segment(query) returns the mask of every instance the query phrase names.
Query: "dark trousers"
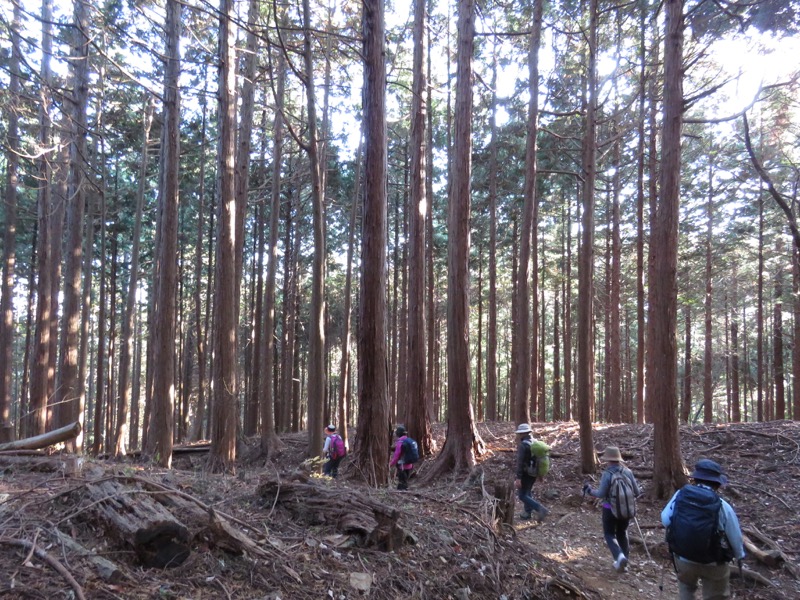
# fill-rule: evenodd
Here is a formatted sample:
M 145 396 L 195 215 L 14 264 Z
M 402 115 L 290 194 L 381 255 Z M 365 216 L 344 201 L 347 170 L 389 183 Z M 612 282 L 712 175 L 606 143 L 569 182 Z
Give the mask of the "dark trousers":
M 399 490 L 404 490 L 408 489 L 408 483 L 411 473 L 411 469 L 405 470 L 401 465 L 397 465 L 397 477 L 398 481 L 397 488 Z
M 602 513 L 602 518 L 604 537 L 615 561 L 621 553 L 628 557 L 629 553 L 629 545 L 627 533 L 627 529 L 629 525 L 629 519 L 617 519 L 613 514 L 610 508 L 604 507 Z
M 323 472 L 324 474 L 335 478 L 338 474 L 338 467 L 344 457 L 340 457 L 335 459 L 329 459 L 323 466 Z

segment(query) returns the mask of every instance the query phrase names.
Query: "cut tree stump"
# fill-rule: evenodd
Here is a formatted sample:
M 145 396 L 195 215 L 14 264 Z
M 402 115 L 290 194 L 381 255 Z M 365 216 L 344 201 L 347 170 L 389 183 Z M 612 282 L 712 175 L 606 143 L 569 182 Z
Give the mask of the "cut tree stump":
M 131 546 L 144 566 L 159 568 L 169 568 L 178 566 L 186 560 L 191 552 L 188 543 L 190 537 L 188 528 L 169 512 L 166 508 L 136 486 L 125 486 L 115 480 L 99 480 L 86 485 L 90 502 L 88 512 L 95 517 L 107 533 L 124 545 Z
M 399 548 L 412 538 L 398 525 L 399 512 L 395 509 L 380 503 L 357 492 L 305 482 L 269 481 L 260 484 L 257 493 L 264 498 L 268 506 L 277 505 L 289 511 L 296 520 L 315 525 L 330 525 L 338 531 L 352 535 L 356 538 L 359 545 L 389 551 Z
M 515 505 L 513 484 L 507 481 L 494 484 L 494 495 L 497 500 L 496 509 L 496 527 L 504 524 L 513 525 L 514 515 L 514 509 Z

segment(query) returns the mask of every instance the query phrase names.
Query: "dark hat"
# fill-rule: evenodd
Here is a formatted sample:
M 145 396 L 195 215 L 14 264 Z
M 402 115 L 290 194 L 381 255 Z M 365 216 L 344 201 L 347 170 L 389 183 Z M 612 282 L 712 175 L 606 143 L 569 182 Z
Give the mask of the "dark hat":
M 407 433 L 407 432 L 406 428 L 402 425 L 398 425 L 395 430 L 395 433 L 396 437 L 401 437 Z
M 336 426 L 332 424 L 329 424 L 326 428 L 327 431 L 330 432 L 335 432 L 336 430 Z
M 691 475 L 691 478 L 698 480 L 717 483 L 723 486 L 727 484 L 728 480 L 719 464 L 709 459 L 700 459 L 695 466 L 694 471 Z

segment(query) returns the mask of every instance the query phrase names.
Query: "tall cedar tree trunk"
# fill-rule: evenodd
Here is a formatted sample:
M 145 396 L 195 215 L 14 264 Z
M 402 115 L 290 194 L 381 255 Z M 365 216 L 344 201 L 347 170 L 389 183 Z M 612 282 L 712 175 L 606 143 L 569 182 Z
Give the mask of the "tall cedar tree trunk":
M 468 326 L 469 302 L 469 240 L 471 163 L 472 65 L 474 45 L 475 5 L 474 0 L 458 0 L 458 39 L 454 142 L 448 211 L 448 295 L 447 318 L 447 436 L 439 457 L 425 478 L 430 481 L 451 470 L 457 473 L 468 471 L 475 465 L 475 455 L 483 453 L 483 442 L 475 428 L 470 393 L 469 332 Z
M 60 325 L 59 312 L 59 300 L 61 292 L 64 222 L 70 195 L 69 187 L 70 175 L 70 145 L 65 142 L 65 137 L 69 135 L 71 115 L 62 110 L 61 117 L 62 123 L 60 128 L 61 152 L 53 155 L 53 162 L 55 166 L 51 172 L 50 201 L 49 231 L 47 235 L 50 247 L 49 252 L 50 272 L 49 276 L 50 302 L 50 329 L 47 359 L 49 364 L 46 380 L 47 398 L 55 398 L 57 361 Z M 71 441 L 65 447 L 70 448 Z
M 363 140 L 363 129 L 362 131 L 355 157 L 355 171 L 352 202 L 349 225 L 343 312 L 344 318 L 339 375 L 338 406 L 338 421 L 341 435 L 346 447 L 349 447 L 349 437 L 347 425 L 350 412 L 350 394 L 351 380 L 350 357 L 352 310 L 351 304 L 352 288 L 352 271 L 355 242 L 355 230 L 357 225 L 358 211 L 358 206 L 361 196 L 361 175 Z
M 148 157 L 148 143 L 153 114 L 153 105 L 151 97 L 147 95 L 144 99 L 142 148 L 139 169 L 139 178 L 137 190 L 132 245 L 130 260 L 130 272 L 126 295 L 125 311 L 122 322 L 119 374 L 119 401 L 118 417 L 114 443 L 114 454 L 118 457 L 125 455 L 129 432 L 128 427 L 132 393 L 133 389 L 131 368 L 134 354 L 134 331 L 136 311 L 136 291 L 138 287 L 141 226 L 145 192 Z
M 636 307 L 637 339 L 636 362 L 636 422 L 640 424 L 644 423 L 645 339 L 645 327 L 644 252 L 645 239 L 644 216 L 645 190 L 644 174 L 645 166 L 645 112 L 647 92 L 647 57 L 646 40 L 648 9 L 648 2 L 641 2 L 639 18 L 639 57 L 640 65 L 639 78 L 637 132 L 637 155 L 636 238 Z
M 437 359 L 436 318 L 434 257 L 433 222 L 433 203 L 435 199 L 433 191 L 433 170 L 429 168 L 426 172 L 426 195 L 430 205 L 426 215 L 426 303 L 427 307 L 426 316 L 427 350 L 426 379 L 427 383 L 426 387 L 427 411 L 432 420 L 438 420 L 438 413 L 434 412 L 434 407 Z M 427 124 L 426 133 L 426 165 L 433 165 L 433 127 L 432 86 L 428 85 L 426 97 Z M 426 33 L 427 37 L 427 47 L 426 58 L 428 75 L 432 72 L 431 39 L 431 17 L 428 13 Z
M 533 26 L 529 42 L 528 68 L 529 76 L 529 99 L 526 135 L 525 172 L 519 254 L 517 269 L 515 305 L 517 325 L 514 329 L 516 341 L 513 345 L 515 370 L 514 385 L 514 422 L 519 423 L 530 421 L 531 405 L 536 409 L 536 386 L 529 383 L 537 380 L 536 371 L 538 351 L 538 306 L 538 249 L 537 220 L 538 215 L 536 190 L 537 164 L 538 102 L 539 76 L 538 57 L 541 38 L 542 0 L 537 0 L 534 4 Z M 530 298 L 533 298 L 533 318 L 531 323 Z M 533 398 L 528 396 L 532 388 Z M 532 289 L 528 286 L 532 282 Z
M 73 81 L 73 106 L 70 151 L 70 197 L 67 211 L 66 252 L 63 298 L 63 309 L 55 402 L 58 407 L 58 425 L 63 425 L 83 417 L 79 402 L 83 387 L 79 372 L 79 346 L 80 338 L 82 244 L 84 224 L 85 187 L 87 147 L 87 112 L 89 77 L 89 30 L 88 7 L 85 0 L 74 0 L 74 21 L 72 57 Z M 75 443 L 77 451 L 81 450 L 82 435 Z
M 705 268 L 704 330 L 704 362 L 703 393 L 704 423 L 711 423 L 713 419 L 713 398 L 712 363 L 713 359 L 712 346 L 712 304 L 713 296 L 712 273 L 713 213 L 713 200 L 714 196 L 713 179 L 714 164 L 712 160 L 709 164 L 709 172 L 707 208 L 706 212 L 707 218 L 707 224 L 705 246 L 706 261 Z
M 764 319 L 764 206 L 763 193 L 759 198 L 758 204 L 759 208 L 758 241 L 758 265 L 757 288 L 757 312 L 756 316 L 757 336 L 757 421 L 763 423 L 764 419 Z
M 800 420 L 800 252 L 795 242 L 792 251 L 792 262 L 793 318 L 792 374 L 794 383 L 792 389 L 792 411 L 791 418 L 795 420 Z
M 614 173 L 612 179 L 611 250 L 611 263 L 609 309 L 609 321 L 610 329 L 608 333 L 609 341 L 609 421 L 616 423 L 628 420 L 622 405 L 622 357 L 621 334 L 620 299 L 621 271 L 620 203 L 621 180 L 620 155 L 620 143 L 618 138 L 613 144 L 613 157 Z M 614 136 L 618 134 L 618 127 L 615 121 L 613 129 Z M 615 113 L 619 113 L 619 107 L 615 107 Z
M 497 74 L 498 70 L 497 41 L 495 38 L 493 47 L 492 64 L 491 109 L 489 117 L 491 134 L 488 176 L 489 180 L 488 202 L 489 206 L 489 290 L 487 324 L 486 370 L 486 419 L 492 421 L 498 420 L 498 413 L 497 378 L 498 374 L 497 353 L 497 261 L 496 257 L 497 249 L 497 210 L 498 148 L 497 107 Z
M 591 413 L 594 402 L 594 360 L 592 323 L 594 291 L 594 190 L 596 175 L 596 112 L 597 108 L 596 67 L 598 12 L 598 0 L 589 0 L 590 21 L 588 35 L 588 53 L 585 127 L 582 151 L 583 184 L 581 193 L 583 204 L 581 245 L 579 251 L 578 350 L 576 383 L 577 387 L 581 453 L 581 470 L 585 473 L 594 472 L 595 466 Z
M 654 277 L 654 262 L 657 249 L 654 245 L 652 233 L 656 227 L 659 181 L 659 155 L 657 146 L 658 138 L 658 98 L 662 96 L 658 86 L 660 82 L 655 67 L 649 78 L 649 100 L 648 123 L 649 134 L 648 147 L 648 189 L 650 242 L 648 246 L 648 282 L 652 282 Z M 657 29 L 659 20 L 651 19 L 653 24 L 652 43 L 650 51 L 650 65 L 660 64 L 660 34 Z M 642 398 L 647 401 L 643 407 L 645 422 L 653 423 L 655 411 L 652 398 L 646 394 Z M 647 357 L 645 357 L 644 377 L 646 390 L 647 386 L 646 380 L 649 375 L 647 368 Z M 652 285 L 648 285 L 647 296 L 649 302 L 653 289 Z M 650 345 L 649 340 L 645 340 L 645 352 L 649 351 Z M 650 326 L 645 322 L 645 331 L 650 332 Z
M 284 132 L 283 111 L 285 90 L 286 66 L 282 51 L 277 60 L 277 86 L 275 102 L 276 106 L 273 129 L 272 176 L 271 189 L 269 234 L 267 245 L 268 260 L 264 302 L 263 347 L 261 355 L 261 374 L 263 382 L 260 398 L 261 430 L 260 443 L 261 451 L 268 457 L 277 447 L 278 439 L 276 434 L 274 389 L 272 384 L 275 358 L 274 336 L 275 324 L 275 293 L 278 257 L 279 223 L 281 204 L 281 177 L 283 157 Z
M 207 106 L 206 99 L 207 95 L 204 90 L 200 100 L 202 109 L 202 113 L 200 157 L 196 225 L 195 231 L 196 237 L 194 251 L 194 262 L 195 284 L 193 291 L 194 318 L 197 325 L 196 347 L 197 363 L 197 394 L 195 418 L 190 436 L 190 440 L 194 441 L 202 439 L 207 412 L 206 399 L 206 356 L 208 325 L 208 321 L 203 312 L 203 279 L 202 275 L 203 267 L 203 230 L 205 210 L 205 176 L 206 154 Z M 206 286 L 211 285 L 207 277 Z
M 78 358 L 78 381 L 88 381 L 87 373 L 94 370 L 94 364 L 99 354 L 95 353 L 90 358 L 88 350 L 88 342 L 91 334 L 100 339 L 100 334 L 105 335 L 105 331 L 100 332 L 98 310 L 98 323 L 93 322 L 89 319 L 93 281 L 94 250 L 96 245 L 96 229 L 93 224 L 100 218 L 96 208 L 97 200 L 97 195 L 92 187 L 86 199 L 86 214 L 83 227 L 83 243 L 82 284 L 80 310 L 80 328 Z M 93 415 L 92 419 L 95 425 L 94 438 L 97 442 L 102 437 L 102 415 L 95 409 L 102 408 L 102 402 L 98 406 L 96 394 L 92 396 L 97 386 L 89 386 L 88 394 L 85 386 L 82 386 L 78 401 L 82 414 L 85 409 L 87 415 Z M 97 172 L 98 164 L 96 152 L 93 163 L 89 168 L 92 173 Z M 58 405 L 65 412 L 69 408 L 64 405 Z M 100 451 L 95 449 L 93 444 L 92 451 L 96 453 Z M 58 418 L 65 418 L 62 413 Z
M 4 223 L 2 281 L 0 293 L 0 361 L 2 368 L 0 375 L 0 443 L 13 440 L 14 432 L 11 415 L 12 354 L 14 317 L 12 298 L 14 287 L 16 250 L 17 196 L 20 138 L 19 140 L 18 111 L 21 105 L 19 72 L 20 60 L 20 45 L 21 7 L 17 2 L 14 6 L 11 27 L 11 38 L 12 48 L 8 68 L 9 73 L 7 115 L 6 184 L 4 198 Z
M 681 422 L 687 423 L 691 415 L 692 403 L 692 347 L 691 324 L 691 306 L 687 304 L 684 308 L 685 324 L 684 332 L 685 336 L 684 351 L 684 365 L 683 388 L 682 401 L 680 415 Z
M 159 206 L 156 260 L 154 271 L 154 310 L 152 322 L 153 356 L 152 405 L 146 441 L 146 453 L 155 458 L 160 466 L 170 468 L 172 458 L 175 356 L 175 312 L 177 236 L 178 230 L 180 131 L 180 100 L 178 82 L 180 74 L 180 63 L 181 3 L 176 0 L 167 0 L 165 32 L 166 38 L 165 58 L 164 113 L 163 120 L 160 188 L 158 200 Z
M 572 233 L 571 204 L 568 194 L 564 199 L 566 210 L 565 226 L 566 230 L 566 258 L 565 275 L 563 288 L 564 322 L 564 420 L 571 420 L 574 414 L 573 407 L 573 394 L 572 390 L 573 374 L 572 311 Z
M 741 422 L 740 402 L 739 361 L 738 334 L 738 323 L 735 317 L 735 310 L 731 322 L 731 343 L 732 349 L 731 372 L 731 386 L 732 390 L 731 405 L 731 422 Z
M 236 30 L 233 0 L 221 0 L 219 24 L 220 38 L 220 63 L 218 84 L 218 106 L 220 126 L 218 169 L 219 191 L 217 238 L 214 324 L 214 348 L 213 375 L 214 391 L 211 424 L 211 445 L 208 467 L 213 471 L 225 472 L 232 470 L 236 456 L 237 410 L 236 318 L 237 286 L 236 248 L 242 244 L 236 239 L 238 210 L 235 189 L 236 75 Z
M 358 381 L 359 415 L 354 461 L 368 484 L 374 486 L 387 483 L 388 467 L 386 457 L 389 423 L 386 332 L 387 306 L 386 293 L 387 197 L 386 81 L 384 4 L 383 0 L 364 0 L 362 17 L 364 70 L 363 100 L 365 143 L 364 188 L 361 261 L 361 282 L 359 310 L 358 355 L 359 376 Z
M 782 290 L 783 284 L 781 263 L 777 263 L 774 284 L 774 296 L 775 294 L 773 325 L 774 338 L 773 343 L 773 363 L 775 386 L 774 412 L 771 417 L 782 421 L 786 416 L 783 347 L 782 302 Z M 783 253 L 782 239 L 778 238 L 776 242 L 776 255 L 780 257 Z
M 677 359 L 676 333 L 677 289 L 676 277 L 681 155 L 681 137 L 683 104 L 682 73 L 684 21 L 682 0 L 667 0 L 665 4 L 664 95 L 661 164 L 659 180 L 660 194 L 651 237 L 651 246 L 659 251 L 653 254 L 653 276 L 650 280 L 646 397 L 653 402 L 654 428 L 654 454 L 653 495 L 662 499 L 684 484 L 685 478 L 680 450 L 677 411 L 676 371 Z
M 108 306 L 107 302 L 108 288 L 105 275 L 107 268 L 107 245 L 105 177 L 105 157 L 94 154 L 94 169 L 97 173 L 98 161 L 103 165 L 99 169 L 103 175 L 99 194 L 93 191 L 90 195 L 94 200 L 100 224 L 99 230 L 100 240 L 99 279 L 99 290 L 97 318 L 97 334 L 96 373 L 93 452 L 96 456 L 105 450 L 107 440 L 104 436 L 104 423 L 107 409 L 105 389 L 106 377 L 106 363 Z M 87 230 L 85 236 L 84 286 L 92 280 L 91 267 L 93 256 L 95 228 L 88 226 L 95 218 L 91 212 L 87 218 Z M 83 335 L 81 346 L 81 381 L 84 380 L 85 364 L 88 353 L 88 335 Z M 103 84 L 101 82 L 96 111 L 98 118 L 102 113 Z M 101 68 L 98 78 L 103 83 L 103 69 Z M 84 327 L 88 320 L 88 312 L 82 320 Z M 85 290 L 83 307 L 87 307 Z M 97 127 L 97 131 L 102 131 L 102 127 Z
M 52 297 L 51 290 L 51 230 L 50 209 L 52 190 L 51 184 L 52 170 L 49 153 L 42 153 L 38 163 L 38 175 L 43 184 L 39 189 L 37 201 L 37 243 L 36 260 L 38 279 L 36 283 L 36 329 L 30 367 L 30 405 L 29 416 L 23 416 L 25 422 L 21 428 L 24 437 L 39 435 L 45 432 L 47 421 L 48 375 L 50 346 Z M 42 51 L 40 99 L 39 106 L 39 142 L 42 148 L 50 148 L 52 144 L 52 115 L 47 111 L 52 105 L 51 95 L 53 80 L 50 59 L 52 55 L 53 41 L 52 25 L 53 5 L 52 0 L 42 0 Z
M 404 420 L 410 434 L 418 443 L 422 455 L 432 454 L 433 446 L 426 377 L 425 296 L 425 225 L 430 202 L 426 194 L 427 166 L 427 121 L 425 93 L 428 83 L 428 74 L 426 69 L 427 39 L 425 28 L 427 21 L 427 0 L 414 0 L 413 55 L 413 80 L 412 85 L 410 146 L 410 174 L 411 208 L 409 212 L 408 311 L 407 355 L 406 412 Z
M 320 455 L 323 443 L 323 410 L 326 385 L 324 363 L 325 340 L 324 303 L 325 277 L 325 251 L 323 192 L 321 179 L 318 140 L 316 121 L 317 117 L 316 109 L 311 37 L 311 14 L 309 0 L 303 0 L 303 16 L 305 81 L 308 117 L 308 141 L 307 150 L 311 175 L 311 194 L 314 252 L 312 271 L 308 367 L 308 447 L 306 452 L 308 457 Z
M 240 114 L 235 163 L 235 185 L 237 220 L 236 241 L 238 270 L 236 274 L 236 289 L 241 279 L 241 267 L 244 236 L 244 217 L 248 202 L 251 141 L 254 116 L 255 77 L 258 60 L 258 38 L 255 30 L 259 15 L 259 0 L 249 0 L 247 17 L 248 25 L 244 52 L 241 57 L 241 79 Z M 248 408 L 242 429 L 249 435 L 255 434 L 259 428 L 258 395 L 270 385 L 271 379 L 266 372 L 262 372 L 257 368 L 252 370 L 251 393 L 248 397 Z M 256 316 L 253 320 L 254 336 L 258 343 L 253 343 L 253 360 L 258 364 L 262 350 L 260 320 L 263 297 L 263 288 L 260 284 L 257 293 L 257 305 Z M 259 283 L 263 277 L 262 263 L 258 265 Z M 263 230 L 263 219 L 259 219 L 259 226 Z

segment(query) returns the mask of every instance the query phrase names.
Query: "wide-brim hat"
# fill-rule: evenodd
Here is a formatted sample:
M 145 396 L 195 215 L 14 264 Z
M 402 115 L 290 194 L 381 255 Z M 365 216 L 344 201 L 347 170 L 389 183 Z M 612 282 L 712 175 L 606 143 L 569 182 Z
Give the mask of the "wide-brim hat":
M 722 470 L 721 466 L 717 463 L 709 459 L 700 459 L 695 466 L 694 471 L 691 475 L 691 478 L 697 480 L 719 483 L 721 485 L 727 485 L 728 479 Z
M 599 458 L 604 461 L 610 461 L 621 462 L 623 459 L 620 451 L 618 447 L 609 446 L 604 449 L 603 455 Z
M 515 432 L 517 434 L 522 434 L 531 433 L 532 431 L 531 427 L 529 423 L 521 423 L 517 428 Z

